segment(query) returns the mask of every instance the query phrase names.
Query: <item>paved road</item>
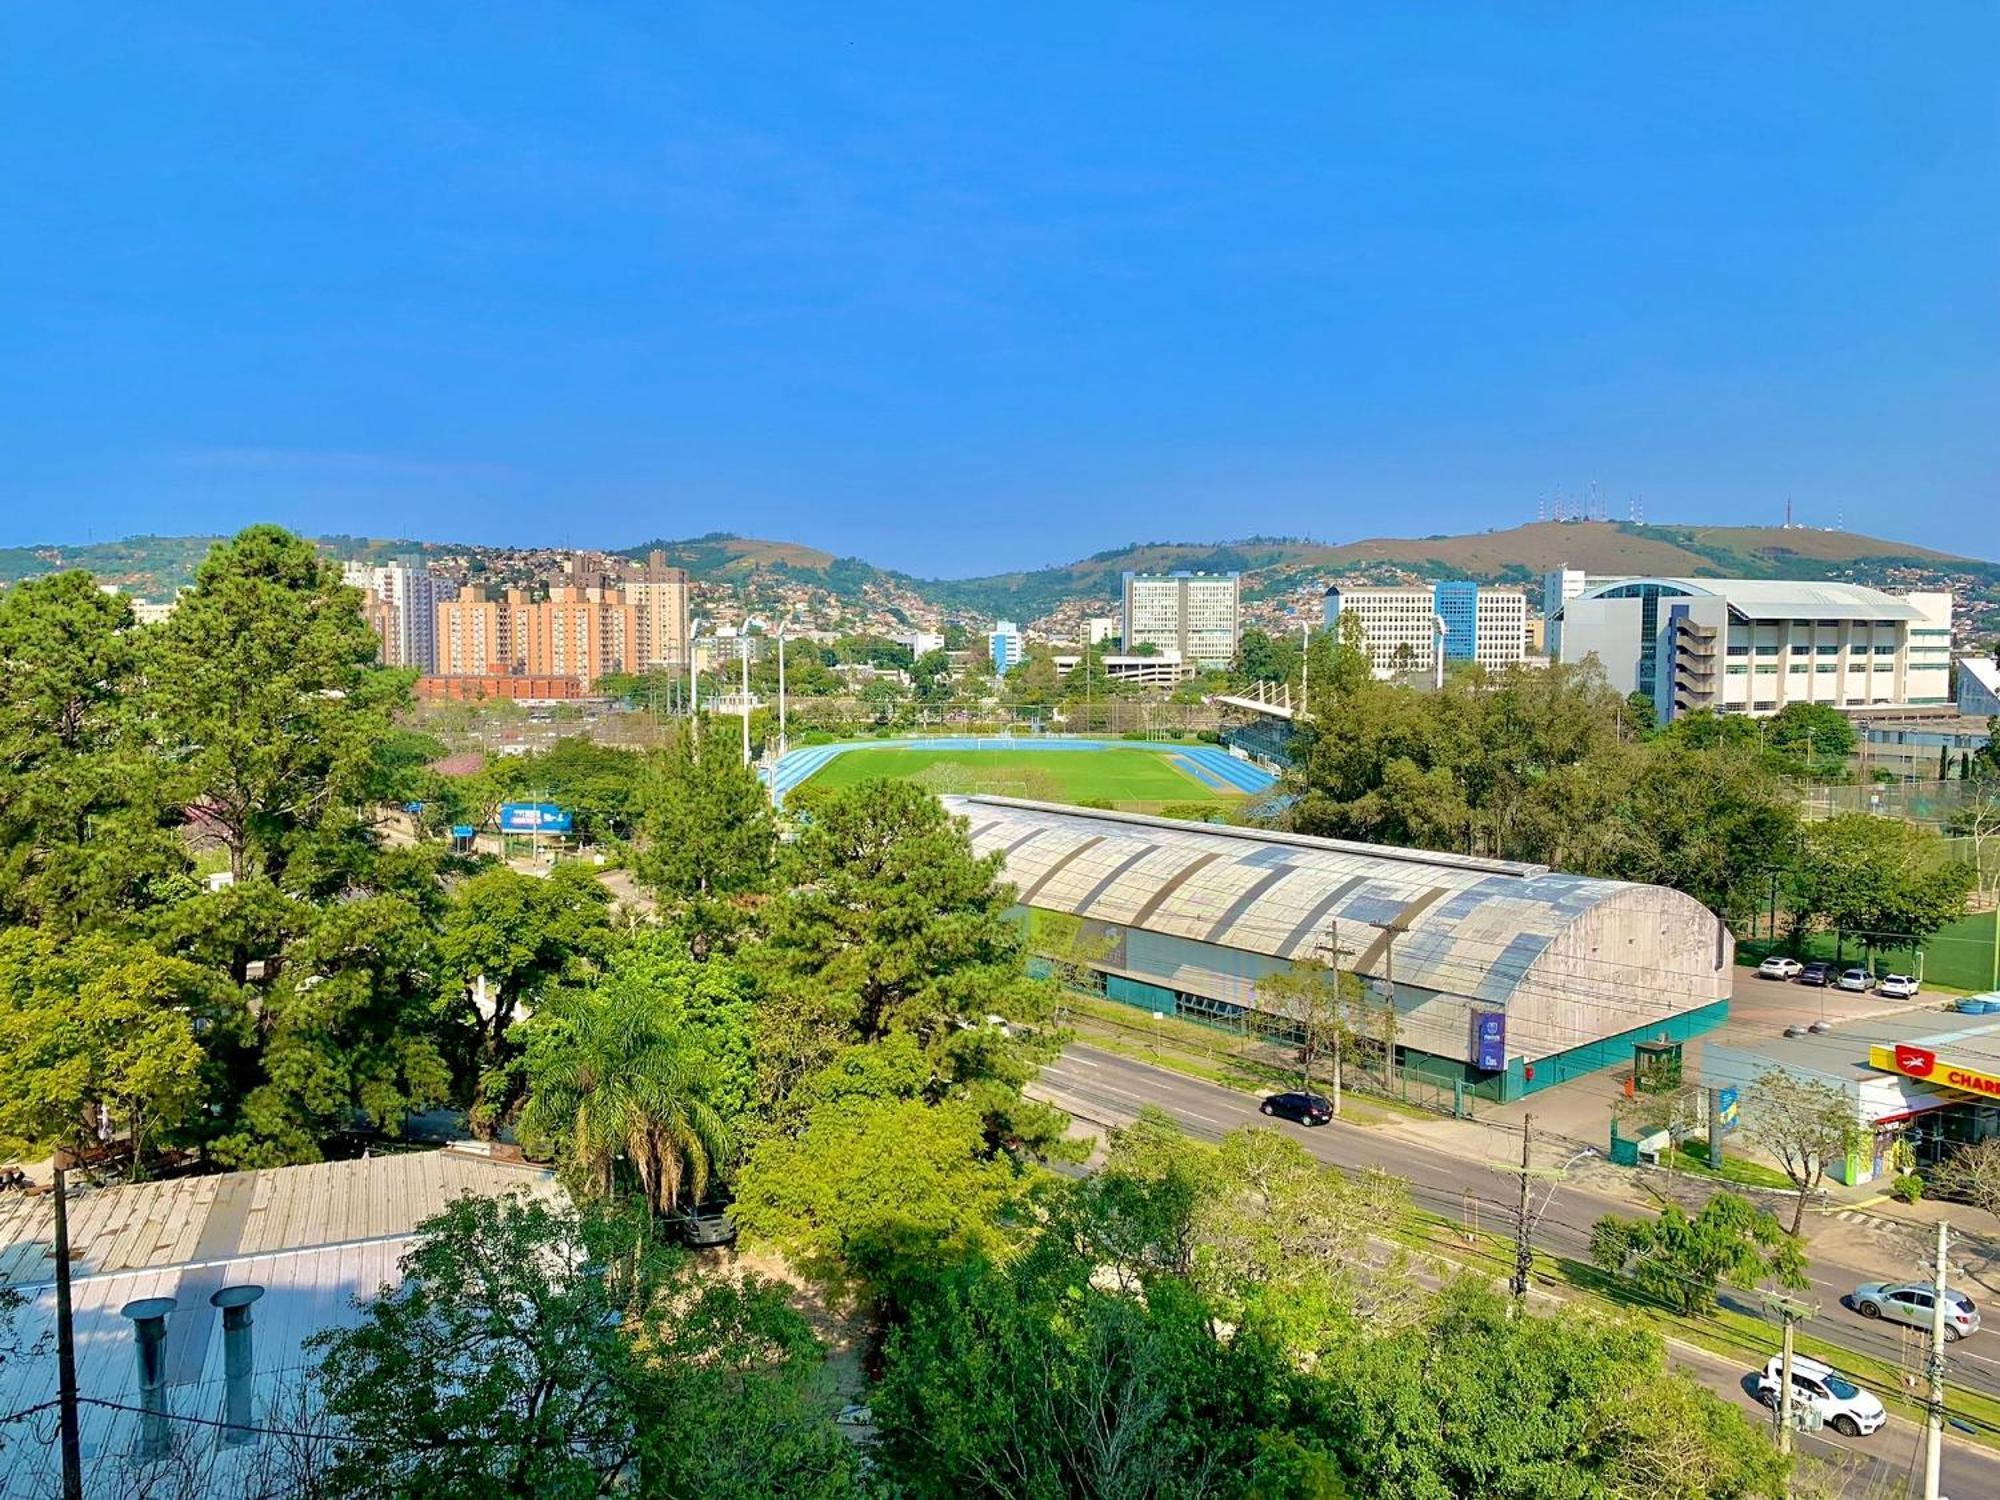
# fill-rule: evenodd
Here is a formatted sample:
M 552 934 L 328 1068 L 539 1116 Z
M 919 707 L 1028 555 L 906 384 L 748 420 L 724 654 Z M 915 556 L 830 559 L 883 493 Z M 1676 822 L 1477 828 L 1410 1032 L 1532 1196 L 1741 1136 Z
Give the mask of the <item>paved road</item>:
M 1505 1230 L 1512 1222 L 1515 1180 L 1480 1160 L 1468 1160 L 1355 1126 L 1337 1123 L 1312 1129 L 1260 1117 L 1256 1097 L 1078 1043 L 1044 1069 L 1037 1092 L 1086 1120 L 1109 1125 L 1127 1123 L 1146 1104 L 1163 1109 L 1193 1135 L 1213 1140 L 1244 1124 L 1275 1124 L 1329 1164 L 1352 1169 L 1379 1167 L 1407 1180 L 1419 1206 L 1492 1230 Z M 1861 1319 L 1839 1301 L 1859 1281 L 1879 1278 L 1886 1270 L 1817 1263 L 1809 1269 L 1822 1314 L 1809 1325 L 1811 1334 L 1847 1349 L 1921 1369 L 1920 1335 Z M 1548 1201 L 1535 1238 L 1540 1249 L 1587 1261 L 1590 1226 L 1605 1211 L 1632 1212 L 1631 1205 L 1578 1187 L 1537 1185 L 1535 1202 Z M 2000 1327 L 1954 1348 L 1948 1358 L 1948 1378 L 1953 1384 L 2000 1395 Z M 2000 1497 L 2000 1459 L 1975 1445 L 1947 1443 L 1946 1494 Z M 1896 1474 L 1906 1470 L 1916 1430 L 1895 1419 L 1883 1432 L 1849 1445 L 1829 1437 L 1827 1449 L 1851 1448 Z M 1775 1326 L 1768 1350 L 1746 1350 L 1738 1367 L 1690 1352 L 1684 1360 L 1708 1384 L 1755 1408 L 1739 1382 L 1777 1347 Z M 1504 1161 L 1518 1138 L 1496 1128 L 1491 1158 Z M 1755 1302 L 1723 1298 L 1743 1311 L 1762 1314 Z

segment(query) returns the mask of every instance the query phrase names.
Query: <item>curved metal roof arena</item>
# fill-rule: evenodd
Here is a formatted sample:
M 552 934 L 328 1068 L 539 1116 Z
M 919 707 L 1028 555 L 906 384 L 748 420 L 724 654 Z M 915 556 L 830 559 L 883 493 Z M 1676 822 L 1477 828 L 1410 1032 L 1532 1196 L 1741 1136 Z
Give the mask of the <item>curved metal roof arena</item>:
M 1235 1004 L 1255 1006 L 1255 978 L 1303 957 L 1329 957 L 1337 937 L 1341 967 L 1395 986 L 1404 1024 L 1435 1035 L 1409 1034 L 1411 1044 L 1456 1055 L 1466 1048 L 1468 1010 L 1506 1009 L 1510 1052 L 1530 1058 L 1561 1051 L 1728 997 L 1734 942 L 1721 920 L 1689 896 L 1663 887 L 1558 873 L 1544 866 L 984 796 L 942 798 L 952 812 L 966 819 L 975 851 L 1002 854 L 1019 905 L 1204 946 L 1179 953 L 1177 976 L 1144 976 Z M 1203 951 L 1252 956 L 1252 961 L 1200 956 Z

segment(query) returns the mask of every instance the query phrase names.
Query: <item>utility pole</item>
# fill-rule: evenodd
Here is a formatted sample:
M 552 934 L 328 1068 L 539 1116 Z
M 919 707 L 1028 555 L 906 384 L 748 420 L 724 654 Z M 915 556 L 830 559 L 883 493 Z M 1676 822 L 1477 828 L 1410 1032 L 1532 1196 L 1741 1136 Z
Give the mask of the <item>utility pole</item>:
M 1532 1270 L 1531 1217 L 1530 1211 L 1532 1115 L 1524 1114 L 1522 1128 L 1521 1168 L 1519 1173 L 1514 1274 L 1510 1284 L 1512 1294 L 1517 1301 L 1525 1302 Z
M 1929 1353 L 1927 1364 L 1928 1383 L 1923 1490 L 1924 1500 L 1939 1500 L 1941 1445 L 1944 1415 L 1944 1377 L 1945 1311 L 1948 1232 L 1946 1222 L 1938 1222 Z
M 1404 928 L 1391 925 L 1384 927 L 1386 941 L 1384 947 L 1385 972 L 1384 976 L 1387 992 L 1384 1015 L 1384 1078 L 1385 1092 L 1393 1096 L 1395 1088 L 1394 1053 L 1398 1022 L 1396 1003 L 1394 973 L 1394 941 Z
M 1778 1444 L 1780 1452 L 1789 1460 L 1792 1450 L 1794 1396 L 1793 1385 L 1794 1329 L 1796 1318 L 1790 1306 L 1781 1307 L 1782 1327 L 1780 1386 L 1778 1409 Z
M 1583 1147 L 1558 1166 L 1536 1167 L 1531 1164 L 1532 1142 L 1532 1115 L 1523 1117 L 1521 1161 L 1518 1168 L 1510 1168 L 1496 1161 L 1487 1164 L 1497 1172 L 1513 1171 L 1518 1177 L 1518 1194 L 1515 1219 L 1515 1270 L 1509 1281 L 1510 1290 L 1518 1306 L 1524 1304 L 1532 1274 L 1532 1240 L 1534 1232 L 1552 1204 L 1556 1189 L 1576 1164 L 1599 1153 L 1596 1147 Z M 1533 1207 L 1532 1182 L 1544 1179 L 1550 1184 L 1539 1209 Z
M 80 1448 L 79 1407 L 75 1357 L 66 1194 L 67 1153 L 59 1147 L 53 1160 L 59 1381 L 60 1437 L 63 1500 L 83 1500 Z
M 1791 1454 L 1796 1423 L 1796 1410 L 1792 1377 L 1796 1323 L 1818 1311 L 1815 1306 L 1775 1292 L 1767 1292 L 1764 1297 L 1765 1305 L 1780 1318 L 1782 1326 L 1779 1392 L 1774 1406 L 1778 1429 L 1777 1439 L 1780 1452 L 1788 1458 Z

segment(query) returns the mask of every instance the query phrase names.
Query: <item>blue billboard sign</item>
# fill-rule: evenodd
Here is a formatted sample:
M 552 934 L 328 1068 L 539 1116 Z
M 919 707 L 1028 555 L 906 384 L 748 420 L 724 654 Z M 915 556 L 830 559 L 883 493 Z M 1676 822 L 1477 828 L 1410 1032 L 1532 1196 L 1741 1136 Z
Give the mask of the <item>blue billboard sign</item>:
M 503 803 L 499 810 L 499 827 L 502 832 L 535 834 L 566 835 L 572 831 L 572 818 L 570 813 L 553 804 L 545 803 Z
M 1497 1072 L 1506 1070 L 1507 1062 L 1504 1012 L 1474 1011 L 1472 1015 L 1472 1042 L 1475 1066 L 1483 1071 Z
M 1716 1102 L 1718 1120 L 1724 1131 L 1736 1129 L 1740 1123 L 1739 1092 L 1737 1088 L 1727 1087 L 1718 1090 Z

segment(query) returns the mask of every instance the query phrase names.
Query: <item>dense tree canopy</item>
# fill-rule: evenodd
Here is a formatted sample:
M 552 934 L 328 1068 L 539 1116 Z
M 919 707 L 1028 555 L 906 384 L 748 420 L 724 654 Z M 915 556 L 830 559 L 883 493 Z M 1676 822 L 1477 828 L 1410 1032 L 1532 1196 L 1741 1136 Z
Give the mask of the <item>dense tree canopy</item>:
M 727 937 L 743 926 L 746 902 L 768 886 L 777 845 L 768 793 L 733 748 L 720 745 L 712 735 L 699 743 L 691 733 L 682 735 L 651 767 L 643 795 L 643 843 L 634 872 L 652 889 L 671 915 L 688 926 L 700 945 Z
M 144 902 L 146 892 L 185 868 L 184 857 L 167 824 L 161 768 L 138 752 L 140 721 L 131 697 L 140 682 L 141 652 L 126 599 L 101 592 L 87 574 L 73 571 L 25 581 L 0 594 L 0 917 L 72 929 L 105 922 Z
M 282 882 L 291 863 L 318 842 L 352 838 L 373 792 L 376 744 L 388 733 L 392 712 L 407 700 L 409 677 L 375 668 L 378 641 L 359 613 L 355 594 L 310 544 L 273 527 L 256 525 L 211 552 L 168 621 L 146 635 L 143 653 L 146 724 L 168 766 L 176 801 L 219 841 L 237 878 L 261 872 Z
M 830 1393 L 811 1379 L 818 1347 L 804 1321 L 758 1280 L 692 1282 L 646 1232 L 615 1216 L 580 1218 L 532 1200 L 467 1198 L 440 1215 L 404 1260 L 402 1292 L 372 1301 L 360 1326 L 317 1335 L 315 1385 L 323 1404 L 327 1459 L 299 1479 L 321 1495 L 431 1500 L 477 1495 L 563 1500 L 621 1490 L 644 1496 L 829 1497 L 856 1493 L 856 1455 L 833 1426 Z

